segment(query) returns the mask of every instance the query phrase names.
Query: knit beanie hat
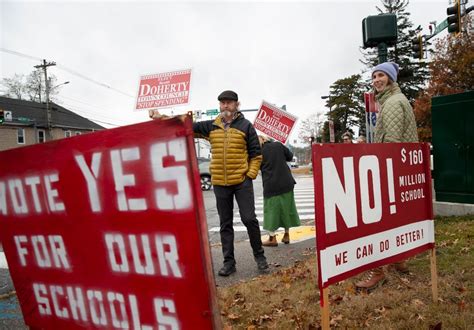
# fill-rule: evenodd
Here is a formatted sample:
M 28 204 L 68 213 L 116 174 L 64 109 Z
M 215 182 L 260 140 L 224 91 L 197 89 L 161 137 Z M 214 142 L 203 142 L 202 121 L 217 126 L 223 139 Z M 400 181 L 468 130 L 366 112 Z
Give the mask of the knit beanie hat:
M 372 76 L 375 71 L 381 71 L 385 73 L 392 81 L 396 82 L 399 70 L 399 65 L 393 62 L 384 62 L 374 67 L 372 71 Z

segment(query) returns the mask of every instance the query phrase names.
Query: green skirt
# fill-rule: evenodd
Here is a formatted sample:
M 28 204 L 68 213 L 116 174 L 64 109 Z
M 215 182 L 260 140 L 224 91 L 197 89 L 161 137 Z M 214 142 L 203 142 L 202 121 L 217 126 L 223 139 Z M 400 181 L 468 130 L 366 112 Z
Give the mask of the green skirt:
M 300 226 L 300 220 L 298 215 L 294 198 L 294 192 L 290 190 L 290 192 L 267 198 L 264 198 L 264 220 L 263 229 L 270 231 L 275 231 L 279 228 L 288 228 L 293 227 Z

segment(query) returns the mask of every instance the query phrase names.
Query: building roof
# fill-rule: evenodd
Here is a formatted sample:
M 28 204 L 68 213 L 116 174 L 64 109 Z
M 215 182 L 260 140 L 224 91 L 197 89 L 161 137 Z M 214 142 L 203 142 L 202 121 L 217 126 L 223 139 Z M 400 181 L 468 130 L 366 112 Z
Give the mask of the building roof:
M 9 98 L 0 96 L 0 109 L 6 111 L 12 111 L 13 122 L 5 121 L 4 125 L 12 124 L 29 123 L 30 125 L 36 122 L 36 126 L 47 128 L 47 118 L 46 103 L 41 103 Z M 51 101 L 50 105 L 51 109 L 51 119 L 52 127 L 66 128 L 98 130 L 105 128 L 81 116 Z

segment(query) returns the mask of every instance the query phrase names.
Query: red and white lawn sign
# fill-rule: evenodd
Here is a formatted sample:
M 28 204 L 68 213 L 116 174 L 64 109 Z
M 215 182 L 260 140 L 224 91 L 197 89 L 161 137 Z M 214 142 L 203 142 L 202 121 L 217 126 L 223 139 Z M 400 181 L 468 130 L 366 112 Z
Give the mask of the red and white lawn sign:
M 177 119 L 154 121 L 6 151 L 0 153 L 0 236 L 26 324 L 35 328 L 58 329 L 92 328 L 155 329 L 205 329 L 219 327 L 219 314 L 217 308 L 203 203 L 190 119 L 184 123 Z
M 184 70 L 146 75 L 140 77 L 139 87 L 138 90 L 135 110 L 142 110 L 164 108 L 188 104 L 190 91 L 191 69 Z
M 298 118 L 281 109 L 264 101 L 263 102 L 254 121 L 254 127 L 258 130 L 267 135 L 285 144 L 292 130 L 297 119 Z
M 367 144 L 363 145 L 325 144 L 313 145 L 312 150 L 315 193 L 316 235 L 318 262 L 318 282 L 321 293 L 321 304 L 326 305 L 323 290 L 329 285 L 356 275 L 365 270 L 402 260 L 428 249 L 434 249 L 434 226 L 432 204 L 429 144 L 409 143 L 392 144 Z
M 364 95 L 365 106 L 366 116 L 366 137 L 367 143 L 374 143 L 376 121 L 378 110 L 378 104 L 375 99 L 375 94 L 372 92 L 369 93 L 367 91 Z

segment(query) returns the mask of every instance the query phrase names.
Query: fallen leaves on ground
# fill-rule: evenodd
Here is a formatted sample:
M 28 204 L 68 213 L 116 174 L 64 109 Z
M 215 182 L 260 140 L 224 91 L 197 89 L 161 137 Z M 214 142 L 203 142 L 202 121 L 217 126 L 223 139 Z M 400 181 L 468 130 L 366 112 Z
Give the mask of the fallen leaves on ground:
M 413 299 L 411 303 L 416 307 L 422 307 L 426 304 L 424 302 L 419 299 Z
M 360 293 L 355 290 L 354 284 L 361 275 L 337 283 L 329 287 L 330 327 L 387 329 L 414 328 L 440 330 L 442 326 L 447 329 L 455 328 L 464 329 L 467 325 L 474 324 L 473 292 L 474 274 L 474 249 L 470 248 L 474 242 L 474 218 L 461 221 L 444 221 L 438 219 L 435 223 L 437 246 L 441 248 L 441 252 L 437 254 L 439 299 L 437 303 L 432 303 L 430 263 L 429 253 L 425 252 L 409 259 L 410 275 L 401 275 L 395 272 L 387 272 L 387 283 L 381 287 L 368 293 Z M 285 268 L 280 267 L 272 274 L 244 281 L 232 286 L 218 288 L 222 322 L 226 330 L 287 329 L 320 329 L 320 318 L 319 291 L 317 285 L 317 262 L 313 248 L 304 251 L 309 257 L 302 261 L 296 260 L 294 265 Z M 292 256 L 287 257 L 294 260 Z
M 330 319 L 330 325 L 334 325 L 333 326 L 337 325 L 338 322 L 343 320 L 343 318 L 342 314 L 339 314 L 335 316 Z

